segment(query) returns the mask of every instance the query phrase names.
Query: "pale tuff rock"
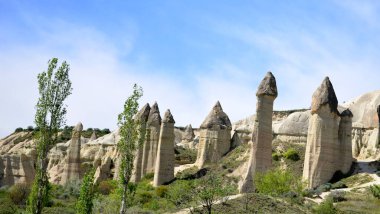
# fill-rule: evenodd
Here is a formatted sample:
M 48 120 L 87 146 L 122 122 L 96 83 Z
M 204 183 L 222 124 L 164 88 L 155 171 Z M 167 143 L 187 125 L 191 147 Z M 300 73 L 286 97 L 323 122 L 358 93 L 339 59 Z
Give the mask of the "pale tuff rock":
M 272 125 L 273 103 L 277 96 L 278 95 L 275 77 L 274 77 L 270 71 L 267 74 L 260 84 L 258 90 L 256 94 L 257 98 L 256 112 L 256 116 L 254 130 L 252 136 L 252 146 L 250 155 L 250 159 L 248 163 L 247 172 L 243 175 L 243 179 L 239 185 L 239 192 L 242 193 L 253 192 L 254 188 L 253 183 L 253 178 L 256 172 L 264 172 L 271 167 L 272 161 Z
M 81 161 L 80 157 L 81 145 L 81 133 L 83 129 L 83 125 L 79 122 L 73 130 L 73 132 L 70 144 L 68 148 L 68 152 L 66 162 L 63 173 L 62 177 L 61 184 L 65 184 L 69 182 L 71 180 L 79 180 L 80 176 L 80 169 Z
M 138 142 L 142 144 L 138 146 L 138 147 L 136 151 L 134 162 L 132 175 L 131 180 L 131 182 L 138 182 L 141 180 L 143 172 L 142 165 L 143 167 L 143 152 L 145 139 L 144 142 L 140 142 L 141 140 Z M 138 122 L 140 131 L 145 130 L 146 130 L 146 124 L 148 120 L 149 114 L 151 109 L 149 104 L 147 103 L 146 105 L 142 107 L 140 111 L 136 114 L 135 120 Z M 147 137 L 145 136 L 139 136 L 139 140 L 143 137 Z
M 142 176 L 146 175 L 148 173 L 153 173 L 154 171 L 155 164 L 157 152 L 159 137 L 160 133 L 161 119 L 159 110 L 157 102 L 156 101 L 152 107 L 151 107 L 148 118 L 147 125 L 147 133 L 145 142 L 143 147 L 142 170 Z
M 339 125 L 339 131 L 338 135 L 339 139 L 339 149 L 340 155 L 337 155 L 337 158 L 336 163 L 341 163 L 342 165 L 336 170 L 342 170 L 340 171 L 344 174 L 348 173 L 351 167 L 353 159 L 352 150 L 352 119 L 353 115 L 351 111 L 349 109 L 345 110 L 341 113 L 341 119 Z
M 188 126 L 186 126 L 185 132 L 182 137 L 182 140 L 188 142 L 190 142 L 194 140 L 195 136 L 193 129 L 190 123 Z
M 224 113 L 219 101 L 214 105 L 212 110 L 206 118 L 200 127 L 199 143 L 196 164 L 199 168 L 203 167 L 205 163 L 209 162 L 211 163 L 215 163 L 220 160 L 222 156 L 226 154 L 230 149 L 231 130 L 232 128 L 231 123 L 227 115 Z
M 89 140 L 89 141 L 93 141 L 97 139 L 97 137 L 95 131 L 93 131 L 93 132 Z
M 340 117 L 337 107 L 338 102 L 332 85 L 328 77 L 326 77 L 319 88 L 314 93 L 312 99 L 312 107 L 311 111 L 312 115 L 309 121 L 308 136 L 307 141 L 303 174 L 303 179 L 306 181 L 309 188 L 314 188 L 329 181 L 333 176 L 336 171 L 347 172 L 352 162 L 351 142 L 352 114 L 349 110 L 342 112 L 342 120 Z
M 155 169 L 153 186 L 157 187 L 158 186 L 166 183 L 174 179 L 174 125 L 175 121 L 169 109 L 165 113 L 164 118 L 161 125 L 159 142 L 157 155 Z
M 21 155 L 6 155 L 2 157 L 1 156 L 2 161 L 0 161 L 0 186 L 7 185 L 12 185 L 18 183 L 32 183 L 34 178 L 35 173 L 33 165 L 34 161 L 31 157 L 24 154 L 19 154 Z

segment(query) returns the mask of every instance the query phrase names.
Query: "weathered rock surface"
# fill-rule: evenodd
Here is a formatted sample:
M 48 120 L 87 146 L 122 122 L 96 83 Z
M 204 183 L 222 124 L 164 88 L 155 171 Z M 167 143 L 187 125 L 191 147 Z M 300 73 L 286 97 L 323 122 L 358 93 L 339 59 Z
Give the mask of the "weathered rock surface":
M 154 173 L 154 170 L 156 158 L 159 139 L 161 122 L 161 118 L 158 106 L 159 105 L 155 102 L 152 106 L 149 113 L 147 124 L 147 133 L 146 140 L 143 147 L 142 170 L 142 176 L 146 175 L 148 173 Z
M 332 178 L 336 171 L 343 171 L 342 167 L 346 167 L 352 163 L 352 159 L 349 160 L 345 155 L 350 153 L 349 148 L 351 142 L 349 136 L 351 132 L 350 128 L 352 123 L 351 120 L 352 115 L 350 111 L 343 112 L 343 121 L 340 123 L 341 118 L 337 109 L 338 103 L 333 87 L 328 77 L 326 77 L 319 88 L 314 93 L 312 99 L 312 107 L 311 111 L 312 115 L 309 121 L 308 135 L 305 155 L 305 159 L 303 173 L 303 179 L 306 181 L 309 188 L 314 188 L 322 184 L 327 182 Z M 338 129 L 342 127 L 342 131 Z
M 212 111 L 208 115 L 200 127 L 200 132 L 198 150 L 196 164 L 199 168 L 203 167 L 205 163 L 216 163 L 224 155 L 229 151 L 231 146 L 230 142 L 232 125 L 226 113 L 224 113 L 219 101 L 214 105 Z
M 81 133 L 83 129 L 83 125 L 79 122 L 73 130 L 72 137 L 69 144 L 67 156 L 66 161 L 63 172 L 62 179 L 60 183 L 64 185 L 70 181 L 74 180 L 76 181 L 80 179 L 81 168 L 80 150 L 81 152 Z
M 143 162 L 143 152 L 145 139 L 142 143 L 141 140 L 139 140 L 139 144 L 140 144 L 136 151 L 134 162 L 133 172 L 132 173 L 131 182 L 138 182 L 141 180 L 143 173 L 143 168 L 142 170 Z M 146 130 L 146 123 L 147 123 L 150 111 L 150 105 L 147 103 L 137 114 L 135 118 L 136 121 L 138 121 L 140 130 Z M 141 139 L 147 138 L 146 137 L 146 131 L 144 132 L 145 136 L 139 136 L 139 139 Z
M 339 130 L 338 134 L 339 142 L 339 150 L 340 154 L 336 156 L 337 158 L 338 159 L 334 162 L 337 163 L 341 163 L 341 166 L 340 166 L 336 169 L 340 171 L 345 174 L 348 173 L 351 167 L 353 161 L 352 148 L 352 119 L 353 115 L 351 111 L 347 109 L 340 114 L 341 118 L 339 125 Z
M 189 126 L 186 126 L 185 132 L 182 137 L 182 141 L 190 142 L 194 140 L 195 136 L 193 129 L 191 124 L 187 125 Z
M 154 177 L 153 186 L 157 187 L 158 186 L 166 183 L 174 179 L 174 125 L 175 121 L 169 109 L 165 113 L 164 118 L 161 125 L 159 142 L 157 155 L 155 169 Z
M 258 90 L 256 94 L 257 98 L 256 117 L 254 129 L 252 137 L 252 146 L 251 150 L 250 159 L 248 163 L 247 171 L 244 176 L 239 186 L 239 192 L 243 193 L 252 192 L 254 191 L 253 178 L 256 172 L 263 172 L 270 168 L 272 163 L 272 125 L 273 103 L 277 96 L 278 95 L 275 77 L 269 71 L 260 84 Z

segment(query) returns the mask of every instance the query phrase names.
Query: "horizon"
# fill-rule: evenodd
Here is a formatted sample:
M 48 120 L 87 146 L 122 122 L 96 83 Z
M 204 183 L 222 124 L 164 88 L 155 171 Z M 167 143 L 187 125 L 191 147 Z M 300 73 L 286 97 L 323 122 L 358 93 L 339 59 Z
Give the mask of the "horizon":
M 233 123 L 255 113 L 257 87 L 268 71 L 272 72 L 276 79 L 279 94 L 274 103 L 274 110 L 285 110 L 307 108 L 311 105 L 311 96 L 326 76 L 330 77 L 340 105 L 365 93 L 379 90 L 378 81 L 380 62 L 380 41 L 378 37 L 380 30 L 380 2 L 370 1 L 294 1 L 290 2 L 274 1 L 210 1 L 206 2 L 196 1 L 187 2 L 167 1 L 146 3 L 127 1 L 106 2 L 102 0 L 92 1 L 41 1 L 37 2 L 0 0 L 0 23 L 2 27 L 0 35 L 0 72 L 2 76 L 0 80 L 0 98 L 3 103 L 0 108 L 0 138 L 5 137 L 19 127 L 34 126 L 35 107 L 38 97 L 37 74 L 46 70 L 48 60 L 57 56 L 60 65 L 65 59 L 70 65 L 70 75 L 73 91 L 67 100 L 67 126 L 81 121 L 85 127 L 116 129 L 117 116 L 122 110 L 124 102 L 131 93 L 134 82 L 143 87 L 144 94 L 140 101 L 140 108 L 146 103 L 152 104 L 157 101 L 161 114 L 170 109 L 178 127 L 190 124 L 196 129 L 207 116 L 216 101 L 220 101 L 222 107 Z

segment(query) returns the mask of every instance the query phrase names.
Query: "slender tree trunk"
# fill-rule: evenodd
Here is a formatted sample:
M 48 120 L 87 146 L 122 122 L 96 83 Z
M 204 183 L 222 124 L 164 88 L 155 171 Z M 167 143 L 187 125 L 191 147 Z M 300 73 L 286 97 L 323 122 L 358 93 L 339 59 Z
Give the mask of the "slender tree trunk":
M 41 214 L 44 206 L 44 195 L 47 188 L 48 181 L 47 178 L 46 174 L 47 168 L 47 158 L 46 160 L 47 155 L 47 151 L 46 149 L 43 153 L 43 156 L 38 157 L 39 161 L 38 159 L 40 169 L 38 173 L 39 173 L 38 188 L 37 202 L 36 207 L 35 214 Z
M 120 210 L 120 214 L 125 214 L 126 210 L 126 199 L 127 189 L 127 185 L 124 185 L 123 188 L 122 201 Z

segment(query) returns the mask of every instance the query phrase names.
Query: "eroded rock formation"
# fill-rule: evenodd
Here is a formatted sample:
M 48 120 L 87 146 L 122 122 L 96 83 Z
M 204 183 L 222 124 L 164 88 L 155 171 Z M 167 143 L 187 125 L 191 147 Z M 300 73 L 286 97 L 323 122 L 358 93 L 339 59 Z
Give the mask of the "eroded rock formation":
M 311 116 L 309 123 L 308 134 L 305 157 L 303 175 L 303 179 L 306 181 L 309 188 L 314 188 L 329 181 L 337 171 L 348 172 L 352 162 L 351 140 L 352 118 L 352 112 L 348 110 L 342 112 L 341 118 L 338 109 L 338 101 L 333 87 L 328 77 L 326 77 L 319 88 L 314 93 L 312 97 Z
M 196 164 L 199 168 L 203 167 L 206 162 L 215 163 L 220 160 L 223 155 L 227 153 L 230 149 L 230 145 L 231 133 L 232 126 L 230 121 L 226 113 L 224 113 L 219 101 L 214 105 L 212 110 L 208 115 L 200 127 L 200 132 L 198 150 Z
M 161 118 L 157 102 L 155 102 L 152 106 L 150 110 L 147 122 L 147 133 L 145 142 L 143 147 L 142 166 L 142 176 L 146 175 L 148 173 L 153 173 L 154 171 L 155 164 L 159 139 L 161 122 Z
M 142 169 L 143 163 L 143 156 L 144 142 L 146 142 L 146 139 L 142 142 L 139 140 L 139 144 L 140 144 L 136 151 L 136 156 L 135 154 L 133 173 L 132 172 L 131 182 L 138 182 L 141 180 L 143 173 L 143 167 Z M 145 136 L 139 136 L 139 139 L 145 139 L 146 135 L 146 123 L 147 123 L 149 115 L 151 109 L 149 104 L 147 103 L 137 114 L 135 118 L 135 119 L 139 124 L 140 133 L 144 133 L 145 135 Z
M 79 180 L 81 171 L 80 166 L 81 168 L 80 150 L 81 152 L 81 133 L 83 129 L 83 125 L 80 123 L 78 123 L 73 130 L 71 141 L 68 149 L 66 163 L 64 167 L 64 169 L 62 177 L 61 184 L 65 184 L 72 180 Z
M 239 185 L 239 191 L 242 193 L 251 192 L 254 190 L 253 181 L 254 174 L 257 172 L 264 172 L 271 167 L 272 161 L 272 125 L 273 103 L 277 96 L 278 95 L 277 90 L 276 82 L 275 78 L 271 72 L 268 72 L 260 84 L 257 91 L 256 95 L 257 97 L 256 114 L 254 129 L 252 136 L 252 144 L 250 156 L 250 159 L 248 163 L 247 171 Z
M 171 113 L 170 110 L 167 110 L 162 121 L 160 132 L 160 135 L 157 155 L 155 168 L 154 179 L 153 185 L 156 187 L 160 185 L 164 184 L 174 179 L 174 124 L 175 122 Z
M 186 126 L 185 132 L 182 137 L 182 141 L 190 142 L 194 140 L 195 135 L 191 124 L 187 125 L 189 126 Z

